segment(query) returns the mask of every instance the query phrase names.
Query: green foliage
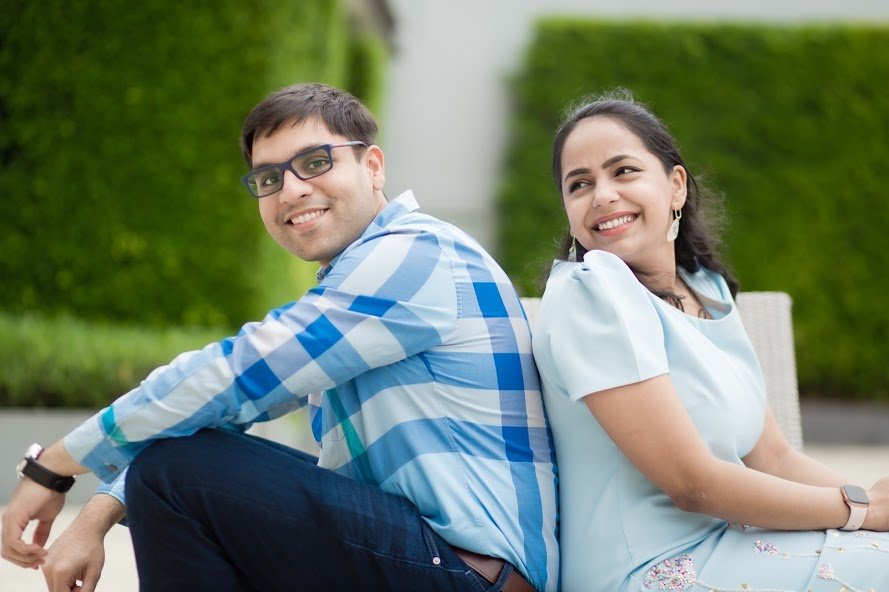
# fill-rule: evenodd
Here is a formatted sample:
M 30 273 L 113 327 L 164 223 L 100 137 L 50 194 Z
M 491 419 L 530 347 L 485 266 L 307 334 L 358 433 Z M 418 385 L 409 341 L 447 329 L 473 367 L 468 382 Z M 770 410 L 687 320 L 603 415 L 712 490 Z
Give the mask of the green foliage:
M 223 330 L 193 329 L 161 329 L 131 326 L 127 327 L 80 321 L 69 317 L 49 319 L 30 315 L 20 317 L 0 313 L 0 406 L 29 406 L 101 408 L 133 387 L 153 369 L 172 360 L 177 353 L 194 350 L 226 336 Z
M 99 1 L 74 3 L 51 0 L 21 4 L 8 18 L 0 19 L 0 182 L 0 308 L 17 312 L 32 311 L 138 323 L 232 326 L 302 294 L 312 280 L 313 265 L 297 265 L 267 237 L 253 202 L 238 181 L 246 169 L 238 150 L 239 129 L 249 109 L 271 91 L 294 82 L 318 80 L 341 86 L 350 80 L 349 24 L 341 1 L 221 0 L 212 3 Z
M 249 110 L 271 91 L 296 82 L 320 81 L 352 90 L 371 105 L 380 105 L 386 48 L 347 13 L 344 0 L 219 0 L 213 3 L 96 1 L 75 3 L 49 0 L 18 5 L 0 23 L 0 247 L 0 342 L 0 405 L 102 406 L 177 353 L 213 341 L 228 331 L 178 327 L 235 327 L 301 295 L 313 284 L 316 265 L 300 262 L 277 246 L 264 229 L 254 202 L 238 179 L 247 170 L 238 147 L 240 128 Z
M 350 39 L 349 48 L 349 79 L 347 86 L 354 95 L 358 98 L 376 115 L 381 113 L 386 79 L 386 69 L 388 62 L 388 49 L 384 41 L 377 36 L 365 33 L 357 35 Z
M 723 194 L 731 224 L 726 234 L 727 260 L 746 290 L 781 290 L 792 295 L 800 386 L 803 392 L 889 399 L 889 310 L 880 306 L 889 284 L 880 271 L 889 267 L 884 230 L 889 215 L 881 202 L 889 177 L 889 96 L 884 92 L 889 75 L 889 28 L 860 26 L 771 27 L 754 25 L 618 23 L 549 19 L 539 23 L 522 72 L 515 82 L 516 106 L 511 145 L 499 201 L 501 216 L 500 252 L 504 266 L 525 293 L 539 294 L 538 280 L 556 251 L 555 244 L 567 227 L 560 200 L 551 180 L 550 146 L 562 112 L 572 100 L 624 86 L 662 117 L 677 137 L 693 173 Z

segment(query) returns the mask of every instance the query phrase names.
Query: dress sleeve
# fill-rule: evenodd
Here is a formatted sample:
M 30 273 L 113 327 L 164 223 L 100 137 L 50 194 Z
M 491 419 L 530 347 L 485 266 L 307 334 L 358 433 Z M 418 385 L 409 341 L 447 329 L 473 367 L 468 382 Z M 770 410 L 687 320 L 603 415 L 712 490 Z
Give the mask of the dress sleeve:
M 663 326 L 650 294 L 620 258 L 603 251 L 589 251 L 581 264 L 561 264 L 554 268 L 543 297 L 534 335 L 534 353 L 544 382 L 556 387 L 575 402 L 589 394 L 646 380 L 669 372 L 664 342 Z

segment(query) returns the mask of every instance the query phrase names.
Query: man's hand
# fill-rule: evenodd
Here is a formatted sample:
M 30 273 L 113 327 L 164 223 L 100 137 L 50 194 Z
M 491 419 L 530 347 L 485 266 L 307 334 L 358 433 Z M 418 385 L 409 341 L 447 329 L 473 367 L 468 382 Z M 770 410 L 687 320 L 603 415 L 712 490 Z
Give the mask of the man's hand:
M 65 499 L 64 495 L 46 488 L 24 477 L 19 483 L 2 516 L 2 534 L 0 534 L 0 556 L 9 561 L 22 567 L 37 569 L 43 563 L 46 553 L 44 546 L 48 539 L 53 521 L 61 510 Z M 24 532 L 32 520 L 38 521 L 31 544 L 23 540 Z
M 98 493 L 90 499 L 73 522 L 58 538 L 50 548 L 42 568 L 49 592 L 94 592 L 105 562 L 104 537 L 113 525 L 121 520 L 125 514 L 124 506 L 112 496 Z
M 46 553 L 44 547 L 49 536 L 52 524 L 64 504 L 65 499 L 64 495 L 42 486 L 26 477 L 20 481 L 2 516 L 2 533 L 0 533 L 0 556 L 19 566 L 36 569 L 43 563 Z M 62 442 L 58 441 L 47 449 L 40 455 L 39 462 L 48 469 L 60 475 L 75 475 L 88 471 L 76 462 L 65 449 Z M 25 530 L 31 522 L 38 521 L 31 544 L 22 539 Z

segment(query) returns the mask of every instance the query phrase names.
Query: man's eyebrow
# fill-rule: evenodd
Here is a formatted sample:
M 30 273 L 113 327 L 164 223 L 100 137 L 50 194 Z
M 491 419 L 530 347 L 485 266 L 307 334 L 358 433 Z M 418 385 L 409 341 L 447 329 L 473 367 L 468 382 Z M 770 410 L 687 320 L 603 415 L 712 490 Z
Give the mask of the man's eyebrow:
M 282 161 L 285 163 L 289 162 L 302 153 L 310 151 L 332 143 L 333 142 L 326 142 L 322 143 L 313 143 L 305 145 L 296 149 L 286 161 Z M 265 161 L 258 161 L 253 163 L 253 169 L 255 170 L 266 166 L 283 164 L 283 163 L 277 162 L 273 163 Z
M 607 168 L 622 160 L 635 157 L 625 154 L 619 154 L 608 159 L 602 163 L 601 168 Z M 564 179 L 566 180 L 573 176 L 591 173 L 591 170 L 587 167 L 579 167 L 574 169 L 573 169 L 565 175 Z

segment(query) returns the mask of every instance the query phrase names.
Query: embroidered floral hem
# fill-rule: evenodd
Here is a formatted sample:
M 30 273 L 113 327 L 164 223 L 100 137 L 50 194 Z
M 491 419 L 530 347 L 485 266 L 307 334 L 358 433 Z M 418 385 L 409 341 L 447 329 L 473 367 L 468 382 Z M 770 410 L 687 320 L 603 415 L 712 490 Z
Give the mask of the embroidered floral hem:
M 727 528 L 711 553 L 691 551 L 660 561 L 645 571 L 641 587 L 642 591 L 657 590 L 690 590 L 714 592 L 889 592 L 889 534 L 866 531 L 846 532 L 831 529 L 825 532 L 779 532 L 737 526 Z

